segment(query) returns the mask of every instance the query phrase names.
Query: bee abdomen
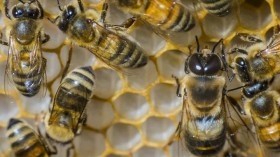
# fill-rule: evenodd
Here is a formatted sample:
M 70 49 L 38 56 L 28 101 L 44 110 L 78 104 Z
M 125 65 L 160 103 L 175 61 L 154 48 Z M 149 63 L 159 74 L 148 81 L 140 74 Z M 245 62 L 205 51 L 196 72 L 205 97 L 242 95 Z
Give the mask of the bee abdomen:
M 43 157 L 47 156 L 47 154 L 44 147 L 41 142 L 42 141 L 39 141 L 37 134 L 36 136 L 32 129 L 23 122 L 19 120 L 15 119 L 11 119 L 9 122 L 7 129 L 7 136 L 13 150 L 14 150 L 16 157 L 28 157 L 32 156 L 37 157 Z
M 212 137 L 207 140 L 201 140 L 193 136 L 186 131 L 185 136 L 185 141 L 187 148 L 188 146 L 189 151 L 195 155 L 207 156 L 210 155 L 215 154 L 220 151 L 221 151 L 225 143 L 226 138 L 225 129 L 224 127 L 223 130 L 223 131 L 215 137 Z
M 209 13 L 214 14 L 218 16 L 223 16 L 227 15 L 230 11 L 231 4 L 231 0 L 201 0 L 203 4 L 202 5 L 207 9 Z
M 29 97 L 36 95 L 38 93 L 43 79 L 42 72 L 37 69 L 30 71 L 27 73 L 21 73 L 14 71 L 13 74 L 13 80 L 17 89 L 21 92 L 22 95 Z
M 92 95 L 94 87 L 95 82 L 94 73 L 92 67 L 88 66 L 89 67 L 83 67 L 75 69 L 68 74 L 67 75 L 63 80 L 60 87 L 58 92 L 57 93 L 56 100 L 58 103 L 58 105 L 68 109 L 77 110 L 77 104 L 85 106 L 87 102 Z
M 120 39 L 118 43 L 119 46 L 117 48 L 115 52 L 109 59 L 109 60 L 115 64 L 125 68 L 136 68 L 141 67 L 147 64 L 148 59 L 144 52 L 137 44 L 132 42 L 128 40 Z
M 165 29 L 167 30 L 175 32 L 186 32 L 190 30 L 195 26 L 195 22 L 194 18 L 190 12 L 184 9 L 184 7 L 178 4 L 175 4 L 173 9 L 171 9 L 168 17 L 164 23 L 163 23 L 161 27 L 164 31 Z
M 280 123 L 277 123 L 272 126 L 264 128 L 261 128 L 260 131 L 259 137 L 262 142 L 266 147 L 276 151 L 280 151 Z

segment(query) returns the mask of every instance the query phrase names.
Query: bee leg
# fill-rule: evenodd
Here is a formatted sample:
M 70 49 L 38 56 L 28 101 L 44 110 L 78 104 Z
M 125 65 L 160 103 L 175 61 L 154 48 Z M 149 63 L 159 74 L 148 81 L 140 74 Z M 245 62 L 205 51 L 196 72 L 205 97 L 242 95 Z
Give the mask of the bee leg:
M 257 43 L 263 42 L 262 41 L 262 40 L 252 35 L 245 33 L 237 33 L 237 37 L 238 35 L 240 39 L 246 42 Z
M 246 50 L 238 48 L 234 48 L 230 50 L 231 51 L 227 53 L 230 54 L 237 53 L 241 53 L 247 55 L 248 55 L 248 52 Z
M 38 0 L 36 0 L 37 5 L 39 8 L 40 13 L 40 17 L 38 18 L 43 19 L 44 15 L 44 13 L 43 8 Z
M 280 25 L 276 25 L 275 27 L 274 25 L 273 32 L 274 36 L 275 34 L 279 34 L 280 32 Z
M 102 10 L 100 18 L 100 21 L 99 22 L 103 24 L 105 23 L 106 15 L 107 15 L 108 5 L 107 1 L 106 1 L 103 3 Z
M 72 58 L 73 48 L 72 43 L 71 46 L 69 50 L 68 57 L 66 64 L 63 70 L 62 77 L 60 83 L 66 75 L 68 70 L 70 66 L 70 63 Z
M 224 48 L 224 44 L 222 42 L 222 55 L 221 59 L 223 63 L 224 71 L 226 71 L 226 74 L 229 81 L 230 82 L 235 78 L 235 74 L 233 73 L 230 77 L 228 68 L 229 66 L 227 62 Z
M 74 150 L 74 157 L 76 153 L 75 151 L 75 147 L 72 141 L 71 143 L 71 145 L 68 149 L 67 147 L 66 157 L 70 157 L 71 153 L 71 150 Z
M 185 94 L 184 101 L 182 107 L 182 111 L 181 115 L 180 120 L 176 129 L 175 134 L 180 138 L 181 133 L 182 129 L 183 122 L 184 118 L 184 113 L 186 110 L 185 111 L 186 105 L 187 100 L 186 102 L 186 94 L 187 96 L 186 91 L 184 88 Z
M 9 10 L 8 6 L 9 0 L 5 0 L 4 2 L 5 12 L 6 17 L 10 19 L 11 21 L 11 18 L 9 14 Z
M 8 42 L 2 41 L 2 33 L 0 33 L 0 39 L 1 37 L 0 44 L 4 45 L 9 46 L 9 43 Z
M 172 75 L 172 78 L 174 78 L 176 82 L 177 86 L 177 88 L 176 93 L 178 97 L 182 97 L 182 94 L 180 92 L 181 86 L 179 80 L 176 76 Z
M 76 134 L 78 135 L 81 134 L 83 126 L 86 126 L 87 116 L 86 112 L 85 114 L 84 112 L 83 114 L 80 121 L 79 122 Z
M 105 27 L 111 29 L 118 31 L 125 31 L 131 27 L 135 22 L 137 19 L 136 17 L 132 17 L 128 19 L 122 23 L 123 24 L 117 25 L 105 24 Z
M 40 42 L 43 44 L 49 41 L 50 37 L 48 34 L 44 34 L 44 39 Z

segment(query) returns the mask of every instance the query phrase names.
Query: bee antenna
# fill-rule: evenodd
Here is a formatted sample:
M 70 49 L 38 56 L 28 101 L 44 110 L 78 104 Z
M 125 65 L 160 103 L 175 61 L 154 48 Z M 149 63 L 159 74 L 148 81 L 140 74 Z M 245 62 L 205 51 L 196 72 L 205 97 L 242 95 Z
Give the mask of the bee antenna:
M 212 50 L 212 53 L 214 53 L 216 48 L 219 44 L 223 42 L 223 39 L 220 39 L 214 46 Z
M 20 2 L 24 4 L 24 3 L 26 3 L 21 0 L 19 0 Z
M 195 36 L 197 47 L 197 52 L 200 52 L 200 48 L 199 41 L 197 36 Z
M 63 11 L 60 4 L 59 0 L 57 0 L 58 7 L 60 11 Z

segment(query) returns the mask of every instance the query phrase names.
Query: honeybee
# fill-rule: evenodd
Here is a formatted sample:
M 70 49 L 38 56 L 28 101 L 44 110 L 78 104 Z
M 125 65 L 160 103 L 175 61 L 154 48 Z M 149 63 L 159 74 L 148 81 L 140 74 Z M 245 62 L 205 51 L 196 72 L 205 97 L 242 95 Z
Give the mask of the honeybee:
M 12 7 L 11 12 L 11 16 L 8 6 L 9 0 L 4 0 L 5 8 L 5 12 L 6 16 L 11 22 L 7 29 L 7 33 L 9 37 L 9 42 L 1 41 L 1 45 L 2 44 L 9 46 L 7 63 L 6 68 L 6 74 L 14 83 L 16 87 L 22 95 L 29 97 L 36 95 L 39 91 L 41 85 L 45 77 L 46 59 L 42 56 L 41 44 L 45 43 L 49 40 L 49 36 L 43 33 L 42 29 L 42 25 L 40 21 L 44 17 L 44 13 L 40 3 L 36 0 L 28 1 L 29 2 L 18 1 L 21 2 Z
M 270 84 L 273 79 L 274 75 L 279 73 L 279 63 L 280 41 L 279 34 L 275 34 L 272 38 L 270 43 L 266 48 L 262 41 L 255 42 L 251 47 L 250 46 L 248 51 L 240 49 L 236 49 L 233 51 L 242 53 L 241 55 L 237 55 L 234 60 L 233 65 L 234 70 L 238 77 L 237 78 L 240 82 L 245 84 L 242 89 L 243 97 L 245 98 L 244 102 L 244 106 L 246 114 L 250 116 L 253 122 L 258 138 L 265 147 L 273 150 L 280 151 L 280 122 L 279 103 L 280 97 L 278 92 L 272 90 L 268 90 Z M 251 41 L 257 41 L 256 39 Z M 245 36 L 241 34 L 243 37 Z
M 28 124 L 23 121 L 18 119 L 12 118 L 9 122 L 7 126 L 7 133 L 6 135 L 10 144 L 11 144 L 12 149 L 14 152 L 16 157 L 47 157 L 58 152 L 55 151 L 57 150 L 51 151 L 45 140 L 31 128 Z
M 254 96 L 251 98 L 249 98 L 244 102 L 245 108 L 246 113 L 251 116 L 253 122 L 258 136 L 258 138 L 265 147 L 270 149 L 272 150 L 279 151 L 280 149 L 280 112 L 279 114 L 280 109 L 279 106 L 280 102 L 279 100 L 280 96 L 278 92 L 274 91 L 259 91 L 259 93 L 255 92 Z
M 199 0 L 204 8 L 208 11 L 208 13 L 216 15 L 217 16 L 221 16 L 219 17 L 225 16 L 229 14 L 231 10 L 232 0 Z
M 249 42 L 254 43 L 246 49 L 237 48 L 233 48 L 229 53 L 234 53 L 238 52 L 239 54 L 236 55 L 232 64 L 233 70 L 234 68 L 234 73 L 238 75 L 237 79 L 243 83 L 247 83 L 253 80 L 256 80 L 261 82 L 273 78 L 276 74 L 280 73 L 280 62 L 278 61 L 280 58 L 280 34 L 278 33 L 273 35 L 268 45 L 267 45 L 260 39 L 254 36 L 247 34 L 239 33 L 240 39 Z
M 56 142 L 64 144 L 68 143 L 72 141 L 75 135 L 80 134 L 82 127 L 86 120 L 86 116 L 85 109 L 86 105 L 93 94 L 93 90 L 95 82 L 95 78 L 94 73 L 92 67 L 81 67 L 75 69 L 66 75 L 63 79 L 56 93 L 53 106 L 50 112 L 46 117 L 45 120 L 46 136 L 52 140 Z
M 192 154 L 200 156 L 207 156 L 217 154 L 224 146 L 226 140 L 227 124 L 225 102 L 225 91 L 226 80 L 223 74 L 225 69 L 227 72 L 227 62 L 226 64 L 224 49 L 222 43 L 222 56 L 215 53 L 216 47 L 223 41 L 221 40 L 215 44 L 212 50 L 208 49 L 204 49 L 200 50 L 198 40 L 196 37 L 197 45 L 197 51 L 189 56 L 185 63 L 185 69 L 186 75 L 182 82 L 185 93 L 183 97 L 183 105 L 181 121 L 178 126 L 179 136 L 182 136 L 185 144 L 188 149 Z M 177 95 L 181 97 L 179 80 L 175 79 L 178 85 Z
M 104 3 L 103 10 L 99 22 L 97 22 L 97 18 L 90 15 L 92 10 L 85 11 L 81 0 L 77 0 L 78 8 L 71 4 L 67 5 L 64 9 L 61 8 L 58 0 L 58 4 L 61 11 L 62 11 L 60 15 L 56 17 L 53 23 L 56 23 L 60 30 L 67 34 L 68 37 L 75 43 L 80 46 L 88 49 L 92 53 L 107 64 L 114 68 L 118 69 L 119 67 L 124 68 L 136 68 L 141 67 L 147 64 L 148 59 L 143 50 L 134 42 L 130 40 L 125 36 L 117 32 L 117 28 L 122 27 L 130 27 L 125 24 L 122 26 L 111 26 L 108 24 L 104 24 L 106 16 L 108 5 L 107 3 Z
M 195 25 L 195 20 L 191 13 L 187 10 L 179 3 L 175 0 L 145 0 L 147 1 L 139 0 L 115 0 L 112 2 L 116 3 L 118 7 L 119 7 L 126 12 L 127 12 L 137 17 L 162 31 L 177 32 L 186 32 L 192 29 Z

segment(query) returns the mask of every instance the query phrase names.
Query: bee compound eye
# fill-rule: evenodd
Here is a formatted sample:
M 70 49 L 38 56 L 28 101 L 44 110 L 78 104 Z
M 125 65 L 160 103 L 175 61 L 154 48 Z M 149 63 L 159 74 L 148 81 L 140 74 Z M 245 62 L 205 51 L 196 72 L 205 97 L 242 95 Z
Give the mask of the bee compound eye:
M 12 9 L 12 13 L 13 17 L 17 18 L 22 17 L 24 12 L 22 8 L 15 7 Z
M 222 64 L 221 66 L 221 61 L 219 57 L 217 55 L 211 54 L 211 56 L 208 56 L 207 59 L 206 64 L 204 68 L 204 72 L 207 76 L 211 76 L 217 74 L 218 71 L 221 70 Z
M 28 17 L 35 19 L 39 17 L 39 10 L 37 9 L 32 9 L 34 10 L 29 10 L 28 13 Z
M 204 75 L 204 69 L 202 64 L 201 63 L 199 54 L 195 53 L 197 54 L 193 54 L 189 59 L 188 66 L 191 72 L 192 72 L 197 75 Z

